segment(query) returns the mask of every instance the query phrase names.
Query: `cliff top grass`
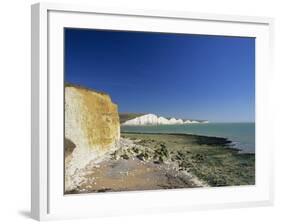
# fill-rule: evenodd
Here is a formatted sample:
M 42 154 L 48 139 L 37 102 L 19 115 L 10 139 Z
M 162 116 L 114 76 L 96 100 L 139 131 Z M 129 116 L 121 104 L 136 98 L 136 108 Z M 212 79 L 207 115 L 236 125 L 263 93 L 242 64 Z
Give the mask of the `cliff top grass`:
M 124 123 L 125 121 L 133 119 L 140 116 L 145 115 L 145 113 L 119 113 L 120 123 Z

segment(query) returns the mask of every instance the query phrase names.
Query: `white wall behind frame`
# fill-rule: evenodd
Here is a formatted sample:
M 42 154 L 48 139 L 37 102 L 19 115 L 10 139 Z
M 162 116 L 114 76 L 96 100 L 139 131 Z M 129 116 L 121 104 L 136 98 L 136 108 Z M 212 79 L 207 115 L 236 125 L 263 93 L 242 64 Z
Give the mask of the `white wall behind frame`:
M 38 1 L 7 0 L 1 2 L 0 27 L 1 27 L 0 44 L 1 77 L 0 100 L 1 104 L 0 117 L 1 155 L 0 159 L 1 177 L 0 189 L 1 193 L 0 208 L 0 217 L 1 223 L 35 223 L 27 217 L 30 204 L 30 136 L 29 132 L 30 128 L 30 16 L 30 4 Z M 248 15 L 261 16 L 271 16 L 276 17 L 275 38 L 276 70 L 275 85 L 277 89 L 273 90 L 271 103 L 275 105 L 272 111 L 272 115 L 276 124 L 274 128 L 277 140 L 280 140 L 281 126 L 280 114 L 281 82 L 280 76 L 281 71 L 278 65 L 281 54 L 280 42 L 281 38 L 281 23 L 280 2 L 275 0 L 260 1 L 242 0 L 214 0 L 210 1 L 198 0 L 175 0 L 171 1 L 159 0 L 105 0 L 101 1 L 89 0 L 80 0 L 78 4 L 95 4 L 101 6 L 129 8 L 175 10 Z M 280 223 L 280 215 L 281 205 L 279 189 L 281 189 L 281 177 L 279 173 L 281 169 L 281 152 L 276 150 L 275 155 L 276 161 L 276 205 L 273 207 L 206 211 L 158 215 L 118 218 L 107 218 L 95 220 L 64 221 L 59 223 L 91 223 L 95 221 L 99 223 L 138 223 L 191 223 L 253 223 Z M 55 2 L 78 3 L 74 0 L 63 1 L 58 0 Z M 275 149 L 281 149 L 280 143 L 275 141 Z

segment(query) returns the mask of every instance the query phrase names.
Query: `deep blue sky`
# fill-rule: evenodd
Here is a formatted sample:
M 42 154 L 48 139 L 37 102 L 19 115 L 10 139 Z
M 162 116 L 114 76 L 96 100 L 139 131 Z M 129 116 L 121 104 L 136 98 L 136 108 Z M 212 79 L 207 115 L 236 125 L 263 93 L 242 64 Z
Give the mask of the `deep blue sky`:
M 254 121 L 255 107 L 255 39 L 249 38 L 197 35 L 155 33 L 74 29 L 66 28 L 65 33 L 65 81 L 106 92 L 110 95 L 113 101 L 118 104 L 119 112 L 132 112 L 153 113 L 164 116 L 181 118 L 206 119 L 215 122 L 231 122 Z

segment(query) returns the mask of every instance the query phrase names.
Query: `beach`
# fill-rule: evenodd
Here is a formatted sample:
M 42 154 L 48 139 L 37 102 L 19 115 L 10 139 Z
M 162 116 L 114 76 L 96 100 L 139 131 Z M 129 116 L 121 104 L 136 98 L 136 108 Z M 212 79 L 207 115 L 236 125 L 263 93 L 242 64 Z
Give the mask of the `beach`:
M 240 150 L 231 147 L 231 142 L 225 138 L 214 137 L 186 134 L 152 133 L 134 133 L 122 132 L 118 149 L 104 156 L 104 159 L 98 162 L 92 161 L 85 168 L 79 172 L 80 183 L 75 189 L 65 194 L 76 193 L 111 192 L 126 191 L 151 190 L 204 187 L 236 186 L 243 185 L 255 185 L 255 154 L 251 153 L 240 153 Z
M 245 38 L 225 36 L 147 32 L 137 32 L 66 28 L 65 33 L 64 116 L 64 193 L 69 194 L 191 188 L 200 188 L 255 185 L 255 155 L 256 151 L 255 104 L 255 38 Z

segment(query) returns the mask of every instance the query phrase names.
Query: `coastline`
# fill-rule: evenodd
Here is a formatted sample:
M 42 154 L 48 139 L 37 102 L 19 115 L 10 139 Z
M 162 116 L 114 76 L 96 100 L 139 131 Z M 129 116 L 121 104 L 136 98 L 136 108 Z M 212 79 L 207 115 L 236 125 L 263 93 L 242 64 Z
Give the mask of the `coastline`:
M 240 153 L 240 149 L 235 148 L 230 145 L 231 141 L 225 138 L 204 136 L 189 134 L 180 134 L 144 133 L 120 133 L 124 137 L 135 138 L 142 139 L 142 144 L 153 148 L 157 148 L 157 144 L 164 144 L 169 154 L 167 161 L 171 160 L 179 164 L 179 169 L 187 171 L 196 176 L 201 180 L 211 186 L 227 186 L 250 185 L 255 184 L 255 154 L 251 153 Z M 151 140 L 156 142 L 151 145 Z
M 215 137 L 209 137 L 191 134 L 159 133 L 141 133 L 121 132 L 121 138 L 119 148 L 108 156 L 102 161 L 98 163 L 93 162 L 87 165 L 81 175 L 81 183 L 79 187 L 71 192 L 65 193 L 81 193 L 108 192 L 138 190 L 148 190 L 201 187 L 238 186 L 241 185 L 251 185 L 255 184 L 255 154 L 247 153 L 239 154 L 239 149 L 231 148 L 230 141 L 225 138 Z
M 151 133 L 180 134 L 199 135 L 197 136 L 212 137 L 225 138 L 232 142 L 230 144 L 231 148 L 239 149 L 241 153 L 255 153 L 255 122 L 227 122 L 223 123 L 211 122 L 206 124 L 200 124 L 178 125 L 149 125 L 131 126 L 121 125 L 121 132 L 126 133 L 126 132 L 141 133 Z

